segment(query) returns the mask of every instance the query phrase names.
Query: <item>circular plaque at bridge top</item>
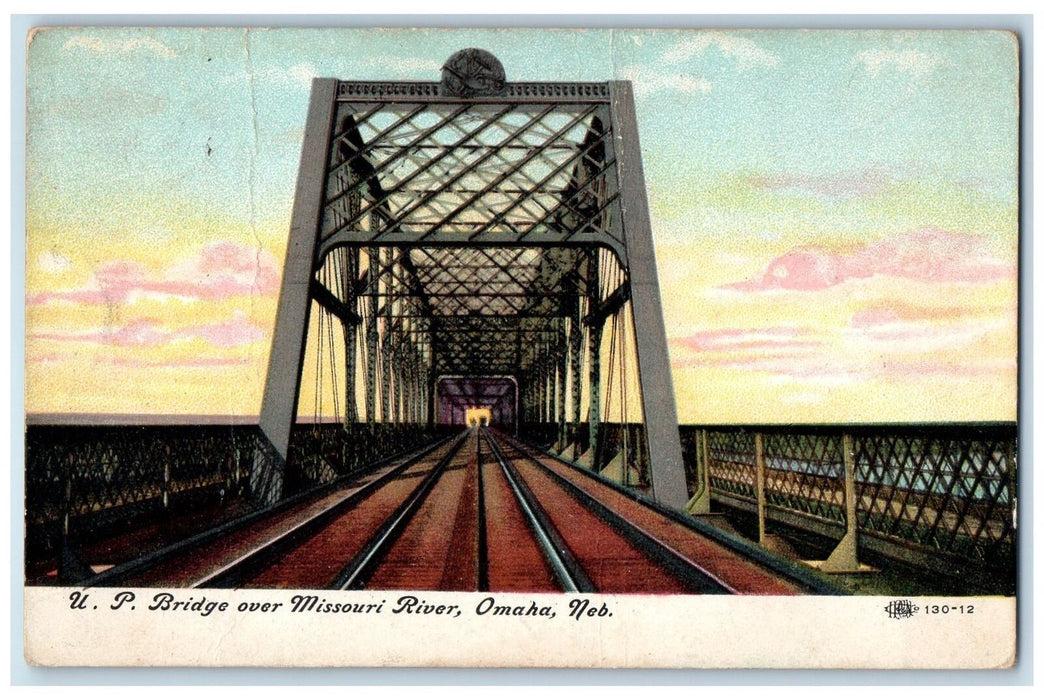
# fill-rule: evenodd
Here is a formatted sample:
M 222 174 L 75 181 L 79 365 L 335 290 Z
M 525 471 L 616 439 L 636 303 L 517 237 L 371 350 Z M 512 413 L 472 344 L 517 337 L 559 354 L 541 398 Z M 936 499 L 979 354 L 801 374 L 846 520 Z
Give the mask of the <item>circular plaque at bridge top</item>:
M 447 60 L 442 69 L 441 93 L 448 96 L 465 97 L 495 96 L 503 93 L 506 79 L 504 68 L 498 59 L 488 51 L 476 48 L 466 48 L 455 53 Z

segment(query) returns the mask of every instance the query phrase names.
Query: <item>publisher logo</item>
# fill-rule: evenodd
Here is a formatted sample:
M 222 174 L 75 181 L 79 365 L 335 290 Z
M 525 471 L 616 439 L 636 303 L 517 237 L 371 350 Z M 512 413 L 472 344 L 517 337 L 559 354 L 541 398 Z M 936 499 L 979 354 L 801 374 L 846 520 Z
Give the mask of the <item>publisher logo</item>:
M 888 605 L 884 608 L 888 615 L 892 619 L 905 619 L 911 617 L 920 609 L 908 599 L 891 600 Z

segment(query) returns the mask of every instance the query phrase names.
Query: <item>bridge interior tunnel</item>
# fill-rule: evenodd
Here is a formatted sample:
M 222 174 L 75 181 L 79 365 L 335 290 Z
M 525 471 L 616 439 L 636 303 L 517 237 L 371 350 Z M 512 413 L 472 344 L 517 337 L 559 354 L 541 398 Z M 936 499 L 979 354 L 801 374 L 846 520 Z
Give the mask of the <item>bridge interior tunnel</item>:
M 437 383 L 436 422 L 442 425 L 471 425 L 473 421 L 477 424 L 490 425 L 512 432 L 517 432 L 517 410 L 518 396 L 516 379 L 509 377 L 441 377 Z
M 630 485 L 641 487 L 649 481 L 649 463 L 642 418 L 641 389 L 627 275 L 611 250 L 595 247 L 379 247 L 334 249 L 316 276 L 318 286 L 353 295 L 346 300 L 315 299 L 306 371 L 312 378 L 309 395 L 303 390 L 300 411 L 333 432 L 340 423 L 349 434 L 392 432 L 401 439 L 403 429 L 430 433 L 468 424 L 469 410 L 489 409 L 488 423 Z

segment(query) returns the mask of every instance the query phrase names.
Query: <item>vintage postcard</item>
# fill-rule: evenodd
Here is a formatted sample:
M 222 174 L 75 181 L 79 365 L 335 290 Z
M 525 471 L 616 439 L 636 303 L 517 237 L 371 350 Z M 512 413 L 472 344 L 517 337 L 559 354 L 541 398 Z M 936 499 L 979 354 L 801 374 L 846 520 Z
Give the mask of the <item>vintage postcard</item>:
M 1019 37 L 1002 31 L 163 28 L 38 28 L 27 37 L 24 625 L 27 662 L 44 666 L 444 666 L 473 667 L 1002 669 L 1016 663 L 1019 167 Z

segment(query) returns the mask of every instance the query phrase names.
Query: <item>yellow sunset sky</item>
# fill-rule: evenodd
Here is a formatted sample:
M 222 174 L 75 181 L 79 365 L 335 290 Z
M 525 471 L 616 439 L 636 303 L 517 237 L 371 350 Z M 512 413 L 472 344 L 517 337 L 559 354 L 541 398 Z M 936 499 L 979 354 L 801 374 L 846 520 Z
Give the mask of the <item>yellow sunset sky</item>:
M 478 45 L 498 55 L 511 80 L 632 80 L 634 87 L 679 419 L 683 423 L 804 423 L 1015 420 L 1017 394 L 1018 242 L 1018 62 L 1014 38 L 999 32 L 500 30 L 113 29 L 52 29 L 37 34 L 29 47 L 27 99 L 26 410 L 31 413 L 84 413 L 256 415 L 260 409 L 310 82 L 316 76 L 355 79 L 436 80 L 442 62 L 458 48 Z

